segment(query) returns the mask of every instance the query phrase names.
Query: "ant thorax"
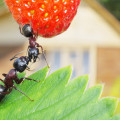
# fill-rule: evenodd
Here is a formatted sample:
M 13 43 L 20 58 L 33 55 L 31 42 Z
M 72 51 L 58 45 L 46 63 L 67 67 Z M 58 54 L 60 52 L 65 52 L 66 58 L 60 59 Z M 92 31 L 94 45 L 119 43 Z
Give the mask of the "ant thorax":
M 34 39 L 30 38 L 29 39 L 29 46 L 32 48 L 36 47 L 36 43 Z

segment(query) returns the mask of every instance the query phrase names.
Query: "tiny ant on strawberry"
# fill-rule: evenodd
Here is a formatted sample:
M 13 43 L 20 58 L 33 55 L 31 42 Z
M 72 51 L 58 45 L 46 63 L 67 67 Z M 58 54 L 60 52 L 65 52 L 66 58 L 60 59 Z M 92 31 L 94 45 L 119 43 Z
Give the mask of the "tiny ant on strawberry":
M 33 29 L 30 24 L 25 24 L 23 27 L 19 26 L 20 32 L 20 33 L 26 37 L 30 38 L 29 39 L 28 53 L 28 57 L 29 57 L 31 61 L 33 58 L 33 62 L 36 62 L 36 60 L 38 57 L 39 53 L 39 49 L 37 48 L 41 48 L 42 53 L 46 62 L 48 67 L 49 67 L 49 66 L 46 59 L 44 52 L 43 47 L 36 42 L 36 41 L 38 37 L 39 27 L 37 30 L 37 34 L 35 34 L 33 33 Z

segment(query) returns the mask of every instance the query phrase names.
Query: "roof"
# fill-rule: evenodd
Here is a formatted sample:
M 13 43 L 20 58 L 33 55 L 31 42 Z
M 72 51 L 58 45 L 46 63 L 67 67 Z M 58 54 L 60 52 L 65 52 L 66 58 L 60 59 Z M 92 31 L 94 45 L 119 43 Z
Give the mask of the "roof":
M 110 24 L 120 35 L 120 21 L 117 20 L 110 12 L 99 3 L 95 0 L 83 0 L 88 4 L 95 10 L 97 11 L 95 12 L 97 12 Z

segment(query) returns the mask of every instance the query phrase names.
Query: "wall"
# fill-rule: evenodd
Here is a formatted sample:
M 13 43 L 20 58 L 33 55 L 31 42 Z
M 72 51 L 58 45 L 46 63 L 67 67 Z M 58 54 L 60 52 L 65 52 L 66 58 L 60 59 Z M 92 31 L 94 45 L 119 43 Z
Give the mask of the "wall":
M 104 94 L 107 94 L 109 92 L 110 88 L 117 78 L 118 77 L 120 76 L 120 48 L 111 48 L 107 47 L 109 48 L 98 48 L 97 51 L 97 80 L 105 83 L 106 93 Z

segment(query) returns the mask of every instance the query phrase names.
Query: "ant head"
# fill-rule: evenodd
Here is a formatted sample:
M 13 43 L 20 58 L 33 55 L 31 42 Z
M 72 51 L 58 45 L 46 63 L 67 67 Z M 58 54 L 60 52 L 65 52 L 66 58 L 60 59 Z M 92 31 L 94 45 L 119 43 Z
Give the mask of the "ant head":
M 21 33 L 26 37 L 32 37 L 33 35 L 33 29 L 30 24 L 25 24 L 22 28 L 22 29 Z
M 36 63 L 36 59 L 38 58 L 39 53 L 39 49 L 37 48 L 29 48 L 28 52 L 28 56 L 31 62 L 32 58 L 34 63 L 35 61 Z
M 27 66 L 29 63 L 29 58 L 27 56 L 23 56 L 19 58 L 14 61 L 13 65 L 15 69 L 19 72 L 23 72 L 28 66 Z

